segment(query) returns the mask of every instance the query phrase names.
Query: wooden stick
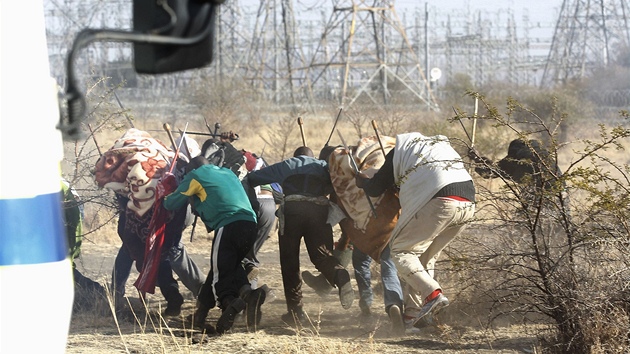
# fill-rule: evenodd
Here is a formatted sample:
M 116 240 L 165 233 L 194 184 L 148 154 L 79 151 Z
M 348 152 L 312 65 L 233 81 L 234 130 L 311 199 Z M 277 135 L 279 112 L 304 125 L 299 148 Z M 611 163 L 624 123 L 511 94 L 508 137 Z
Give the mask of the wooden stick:
M 341 114 L 343 108 L 340 108 L 336 118 L 334 122 L 334 124 L 327 141 L 326 142 L 324 146 L 328 146 L 329 143 L 334 131 L 335 131 L 336 127 L 337 124 Z
M 476 128 L 477 124 L 478 108 L 478 97 L 475 97 L 475 102 L 473 118 L 472 136 L 471 139 L 471 148 L 474 146 L 475 142 Z
M 135 128 L 135 126 L 133 122 L 127 113 L 127 111 L 120 100 L 115 90 L 114 89 L 113 93 L 116 100 L 123 112 L 128 122 L 131 126 L 133 128 Z
M 456 115 L 456 118 L 459 122 L 463 130 L 471 143 L 472 143 L 473 140 L 472 139 L 461 120 L 461 118 L 459 118 L 459 114 L 455 108 L 456 107 L 452 107 Z
M 348 158 L 350 159 L 350 164 L 354 171 L 357 176 L 360 172 L 360 171 L 353 156 L 351 151 L 345 141 L 339 130 L 337 130 L 337 132 L 345 150 L 347 151 Z M 366 193 L 365 194 L 368 202 L 372 212 L 374 218 L 377 218 L 377 216 L 375 208 L 371 200 L 369 195 Z
M 382 152 L 385 157 L 386 155 L 386 153 L 383 145 L 379 134 L 376 120 L 372 120 L 372 125 L 374 130 L 379 144 Z
M 189 159 L 189 162 L 192 158 L 191 154 L 190 156 L 190 151 L 188 148 L 187 141 L 186 141 L 184 133 L 180 131 L 180 139 L 181 139 L 180 143 L 183 147 L 185 152 L 184 151 L 184 155 Z M 185 124 L 188 125 L 188 122 Z
M 172 134 L 170 126 L 168 123 L 164 123 L 163 126 L 164 129 L 167 133 L 171 143 L 173 147 L 175 147 L 177 146 L 175 142 L 174 138 Z
M 301 116 L 300 118 L 299 116 L 297 121 L 300 128 L 301 138 L 302 138 L 303 146 L 307 146 L 305 138 L 305 135 L 303 126 L 303 122 Z
M 178 156 L 180 152 L 181 143 L 181 141 L 179 145 L 176 145 L 172 134 L 170 126 L 168 123 L 164 123 L 163 127 L 166 131 L 173 146 L 176 147 L 175 154 L 169 170 L 170 171 L 167 172 L 172 173 L 177 162 Z M 185 137 L 186 132 L 188 127 L 188 123 L 187 123 L 182 134 L 182 142 Z

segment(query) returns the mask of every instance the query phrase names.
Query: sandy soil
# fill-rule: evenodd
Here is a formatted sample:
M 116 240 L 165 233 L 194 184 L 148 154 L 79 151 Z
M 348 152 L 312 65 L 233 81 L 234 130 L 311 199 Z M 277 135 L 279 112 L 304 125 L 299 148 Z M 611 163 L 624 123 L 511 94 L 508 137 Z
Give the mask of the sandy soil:
M 243 318 L 239 318 L 232 329 L 224 336 L 203 337 L 199 332 L 190 330 L 183 319 L 194 311 L 195 301 L 190 291 L 180 286 L 186 300 L 181 318 L 164 319 L 157 315 L 166 304 L 159 292 L 148 296 L 148 309 L 151 316 L 147 316 L 133 286 L 137 274 L 134 270 L 127 285 L 127 294 L 137 314 L 136 320 L 115 319 L 106 304 L 99 305 L 97 310 L 76 312 L 73 316 L 67 347 L 68 353 L 305 353 L 472 353 L 532 353 L 536 342 L 534 329 L 512 326 L 487 330 L 461 325 L 457 318 L 463 319 L 464 313 L 454 313 L 458 309 L 449 307 L 444 310 L 450 323 L 441 323 L 439 327 L 426 329 L 419 333 L 408 333 L 401 337 L 392 335 L 389 322 L 383 306 L 381 293 L 376 293 L 371 317 L 362 316 L 358 306 L 358 293 L 352 308 L 345 310 L 341 307 L 335 290 L 325 297 L 318 296 L 313 290 L 304 285 L 305 309 L 312 323 L 298 331 L 281 320 L 280 316 L 286 312 L 281 280 L 277 246 L 277 235 L 272 232 L 272 237 L 263 245 L 259 257 L 262 263 L 260 281 L 275 290 L 276 298 L 263 304 L 263 316 L 258 332 L 248 332 Z M 102 244 L 86 242 L 83 247 L 83 253 L 78 263 L 79 269 L 86 275 L 105 284 L 109 283 L 112 266 L 118 247 L 114 244 Z M 206 272 L 209 268 L 210 241 L 207 237 L 196 232 L 194 241 L 186 240 L 186 248 L 198 265 Z M 303 270 L 315 271 L 303 247 L 301 257 Z M 212 309 L 208 321 L 214 324 L 220 315 L 219 309 Z M 184 238 L 189 238 L 190 229 L 185 234 Z

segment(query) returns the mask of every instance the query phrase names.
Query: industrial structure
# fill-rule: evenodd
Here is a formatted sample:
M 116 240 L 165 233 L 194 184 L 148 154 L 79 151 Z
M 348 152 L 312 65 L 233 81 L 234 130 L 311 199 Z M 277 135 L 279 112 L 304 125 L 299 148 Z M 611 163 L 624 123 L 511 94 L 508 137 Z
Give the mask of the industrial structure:
M 446 12 L 435 6 L 420 4 L 399 17 L 395 2 L 382 0 L 331 0 L 316 8 L 296 8 L 295 0 L 260 0 L 254 6 L 241 4 L 244 0 L 233 0 L 221 5 L 215 60 L 209 67 L 196 71 L 153 77 L 137 76 L 131 66 L 133 52 L 128 45 L 117 43 L 101 43 L 93 45 L 80 58 L 90 70 L 84 73 L 89 80 L 105 76 L 138 94 L 139 90 L 148 89 L 161 94 L 171 94 L 188 85 L 193 75 L 201 75 L 218 80 L 237 80 L 246 83 L 262 97 L 273 104 L 312 108 L 323 102 L 335 102 L 346 107 L 357 102 L 384 105 L 405 103 L 436 110 L 441 87 L 459 74 L 467 75 L 476 88 L 503 81 L 513 86 L 548 87 L 583 77 L 596 68 L 607 65 L 612 55 L 630 43 L 627 0 L 603 1 L 563 0 L 556 22 L 532 21 L 526 9 L 518 18 L 514 9 L 474 10 L 467 8 Z M 131 12 L 119 1 L 46 0 L 45 5 L 51 68 L 60 85 L 64 84 L 64 61 L 74 33 L 80 28 L 131 28 Z
M 560 84 L 565 84 L 571 80 L 583 78 L 596 69 L 609 66 L 613 53 L 626 49 L 630 46 L 630 3 L 626 0 L 564 0 L 562 4 L 555 28 L 552 44 L 546 61 L 541 86 L 549 86 Z

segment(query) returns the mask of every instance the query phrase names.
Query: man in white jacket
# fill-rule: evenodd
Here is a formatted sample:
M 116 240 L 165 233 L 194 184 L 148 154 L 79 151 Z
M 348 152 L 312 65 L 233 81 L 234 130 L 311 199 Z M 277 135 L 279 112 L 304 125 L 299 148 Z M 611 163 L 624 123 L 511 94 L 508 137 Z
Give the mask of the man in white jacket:
M 413 327 L 421 328 L 433 323 L 435 315 L 449 303 L 439 284 L 434 278 L 434 266 L 441 252 L 464 228 L 474 215 L 475 188 L 471 177 L 465 168 L 458 153 L 453 149 L 445 136 L 425 136 L 419 133 L 397 134 L 395 147 L 387 154 L 385 162 L 376 174 L 371 178 L 361 173 L 356 176 L 357 186 L 363 189 L 370 196 L 376 197 L 394 185 L 398 187 L 401 207 L 401 214 L 392 233 L 390 244 L 392 257 L 399 275 L 408 286 L 405 314 L 412 317 Z

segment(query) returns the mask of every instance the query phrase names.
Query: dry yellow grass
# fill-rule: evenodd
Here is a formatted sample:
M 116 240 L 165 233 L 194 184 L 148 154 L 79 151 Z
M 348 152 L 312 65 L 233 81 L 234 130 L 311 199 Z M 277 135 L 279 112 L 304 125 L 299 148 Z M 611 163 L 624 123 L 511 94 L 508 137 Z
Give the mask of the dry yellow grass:
M 264 315 L 259 330 L 253 333 L 248 332 L 243 322 L 239 320 L 228 334 L 199 341 L 200 334 L 189 330 L 182 319 L 163 319 L 156 315 L 153 322 L 122 320 L 116 324 L 110 310 L 74 313 L 68 341 L 67 353 L 340 353 L 465 353 L 474 351 L 480 353 L 518 353 L 535 351 L 536 337 L 541 329 L 534 326 L 508 325 L 487 330 L 482 324 L 482 314 L 477 314 L 476 309 L 458 307 L 456 298 L 451 298 L 453 305 L 446 309 L 444 317 L 450 320 L 438 328 L 399 337 L 391 336 L 381 294 L 376 292 L 374 302 L 374 316 L 368 319 L 360 316 L 357 298 L 351 310 L 342 310 L 334 293 L 321 299 L 312 289 L 304 287 L 305 308 L 313 323 L 302 331 L 297 331 L 280 319 L 280 315 L 286 313 L 277 250 L 277 236 L 274 231 L 261 250 L 262 270 L 261 280 L 276 290 L 277 299 L 263 306 Z M 116 233 L 116 224 L 114 219 L 106 225 L 89 231 L 78 266 L 84 274 L 104 283 L 109 283 L 113 261 L 120 243 Z M 268 123 L 242 122 L 222 129 L 236 131 L 242 137 L 234 143 L 235 147 L 261 154 L 263 148 L 273 164 L 280 154 L 264 143 L 269 140 L 275 127 Z M 335 113 L 320 117 L 304 116 L 306 141 L 317 154 L 330 135 Z M 195 261 L 207 272 L 209 266 L 210 240 L 203 227 L 196 227 L 194 242 L 190 242 L 190 229 L 184 232 L 185 245 Z M 95 135 L 102 150 L 106 150 L 124 131 L 101 130 Z M 359 137 L 350 122 L 341 120 L 338 126 L 349 145 L 355 143 Z M 152 132 L 165 143 L 168 139 L 162 128 L 163 122 L 150 122 L 144 121 L 141 128 Z M 160 293 L 148 296 L 148 312 L 156 314 L 165 305 Z M 144 311 L 132 285 L 137 273 L 133 272 L 127 286 L 127 292 L 140 312 Z M 189 291 L 181 286 L 186 298 L 183 317 L 193 312 L 195 301 Z M 297 123 L 289 140 L 290 152 L 302 144 Z M 202 122 L 190 120 L 189 131 L 207 131 Z M 302 258 L 303 270 L 315 271 L 303 249 Z M 452 125 L 448 129 L 451 134 L 465 140 L 464 133 Z M 92 224 L 97 225 L 112 215 L 102 214 L 88 216 L 99 218 Z M 561 167 L 572 161 L 569 151 L 560 160 Z M 332 136 L 330 145 L 341 144 L 335 132 Z M 216 321 L 219 312 L 215 309 L 211 312 L 210 322 Z M 492 136 L 495 132 L 480 131 L 480 138 Z M 432 130 L 444 124 L 427 122 Z M 501 141 L 507 144 L 509 136 L 500 135 Z M 364 127 L 363 131 L 371 136 L 371 127 Z M 445 284 L 445 288 L 455 288 L 458 284 Z M 72 164 L 66 163 L 63 169 L 66 173 Z M 480 181 L 492 187 L 493 181 Z M 66 146 L 66 151 L 73 151 L 72 146 Z M 497 152 L 499 158 L 504 156 L 504 152 Z M 615 156 L 627 160 L 627 155 Z M 296 117 L 285 117 L 287 121 Z M 204 139 L 197 139 L 201 145 Z

